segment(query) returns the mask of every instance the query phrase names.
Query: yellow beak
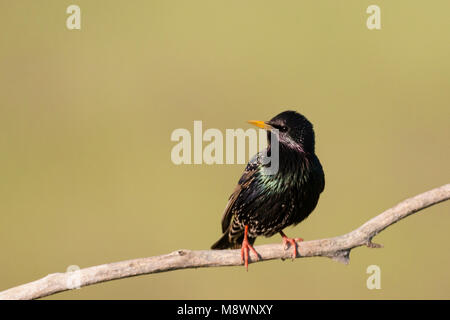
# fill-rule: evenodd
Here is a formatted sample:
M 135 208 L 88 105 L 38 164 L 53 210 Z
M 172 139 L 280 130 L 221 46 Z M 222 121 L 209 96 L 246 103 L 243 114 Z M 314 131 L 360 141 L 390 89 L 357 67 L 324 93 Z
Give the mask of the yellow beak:
M 262 121 L 253 120 L 249 120 L 248 123 L 249 123 L 263 129 L 267 130 L 271 130 L 273 127 L 267 124 L 266 122 Z

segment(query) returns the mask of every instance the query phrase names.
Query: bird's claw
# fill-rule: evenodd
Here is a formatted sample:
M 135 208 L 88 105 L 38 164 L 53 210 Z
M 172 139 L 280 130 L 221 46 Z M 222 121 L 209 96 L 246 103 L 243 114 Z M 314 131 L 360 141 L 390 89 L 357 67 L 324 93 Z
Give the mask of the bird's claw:
M 257 252 L 249 242 L 245 239 L 242 243 L 241 252 L 241 259 L 245 266 L 247 271 L 248 271 L 249 252 L 249 249 L 255 254 L 256 258 L 255 262 L 256 261 L 258 261 L 259 257 L 258 253 Z
M 297 242 L 301 242 L 305 240 L 302 238 L 288 238 L 288 237 L 284 235 L 283 238 L 284 249 L 286 250 L 290 247 L 288 246 L 292 246 L 293 248 L 292 260 L 294 260 L 297 256 Z

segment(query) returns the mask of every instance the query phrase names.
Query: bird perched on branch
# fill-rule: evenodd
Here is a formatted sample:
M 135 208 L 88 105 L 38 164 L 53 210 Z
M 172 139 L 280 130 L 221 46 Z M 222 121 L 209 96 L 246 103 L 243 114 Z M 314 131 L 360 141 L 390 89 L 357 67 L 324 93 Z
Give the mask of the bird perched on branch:
M 312 124 L 302 115 L 294 111 L 284 111 L 268 121 L 248 121 L 253 124 L 268 131 L 268 147 L 254 156 L 249 162 L 227 204 L 222 220 L 222 237 L 212 245 L 212 249 L 241 248 L 241 256 L 247 270 L 248 266 L 249 250 L 253 252 L 258 260 L 258 254 L 252 246 L 257 236 L 264 236 L 269 237 L 277 233 L 281 234 L 284 245 L 293 247 L 293 259 L 297 256 L 297 241 L 302 241 L 302 238 L 289 238 L 283 233 L 283 229 L 291 225 L 296 225 L 305 219 L 314 210 L 325 185 L 324 173 L 320 162 L 315 153 L 315 137 Z M 278 169 L 275 173 L 266 169 L 274 167 Z M 278 166 L 274 166 L 274 161 L 278 161 Z M 274 157 L 276 152 L 279 157 Z

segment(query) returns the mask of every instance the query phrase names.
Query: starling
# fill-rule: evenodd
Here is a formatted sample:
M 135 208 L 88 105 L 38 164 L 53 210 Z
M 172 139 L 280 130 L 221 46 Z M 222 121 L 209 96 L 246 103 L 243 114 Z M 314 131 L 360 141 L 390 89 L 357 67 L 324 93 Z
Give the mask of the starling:
M 266 149 L 256 154 L 248 163 L 234 191 L 229 198 L 222 220 L 222 237 L 212 245 L 211 249 L 241 248 L 241 256 L 247 270 L 249 249 L 255 254 L 258 260 L 258 254 L 252 246 L 257 236 L 270 237 L 277 233 L 281 234 L 284 246 L 293 246 L 293 259 L 297 256 L 297 241 L 302 241 L 302 238 L 289 238 L 283 233 L 283 229 L 291 225 L 295 225 L 306 219 L 316 206 L 325 185 L 324 173 L 320 162 L 315 153 L 315 137 L 312 124 L 302 115 L 294 111 L 284 111 L 268 121 L 250 121 L 248 122 L 268 131 L 268 145 Z M 264 169 L 272 165 L 263 159 L 276 151 L 275 144 L 271 144 L 271 139 L 278 139 L 278 171 L 274 174 L 267 174 Z

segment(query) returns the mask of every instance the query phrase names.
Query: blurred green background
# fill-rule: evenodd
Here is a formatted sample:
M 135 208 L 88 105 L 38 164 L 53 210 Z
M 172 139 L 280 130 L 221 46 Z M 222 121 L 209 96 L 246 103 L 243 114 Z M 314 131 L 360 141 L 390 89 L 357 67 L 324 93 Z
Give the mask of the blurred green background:
M 0 151 L 0 291 L 56 272 L 64 272 L 69 265 L 84 267 L 128 259 L 164 254 L 179 249 L 207 249 L 220 235 L 220 220 L 227 201 L 245 165 L 174 165 L 170 158 L 172 130 L 180 127 L 192 130 L 193 120 L 203 120 L 203 128 L 248 128 L 247 119 L 267 119 L 288 108 L 304 113 L 316 126 L 317 150 L 326 174 L 326 187 L 316 210 L 303 224 L 285 230 L 288 235 L 314 239 L 345 234 L 403 199 L 449 182 L 450 134 L 450 37 L 449 1 L 240 1 L 103 1 L 29 1 L 0 1 Z M 276 261 L 250 265 L 248 273 L 241 267 L 184 270 L 114 281 L 52 296 L 48 299 L 217 299 L 311 299 L 450 298 L 450 204 L 445 202 L 414 215 L 384 231 L 373 240 L 385 245 L 384 249 L 355 248 L 348 266 L 323 258 Z M 81 7 L 81 31 L 66 29 L 66 8 L 74 2 Z M 380 5 L 382 30 L 368 31 L 366 8 L 372 4 Z M 373 264 L 381 267 L 381 290 L 368 290 L 366 268 Z M 256 244 L 280 242 L 280 236 L 258 239 Z

